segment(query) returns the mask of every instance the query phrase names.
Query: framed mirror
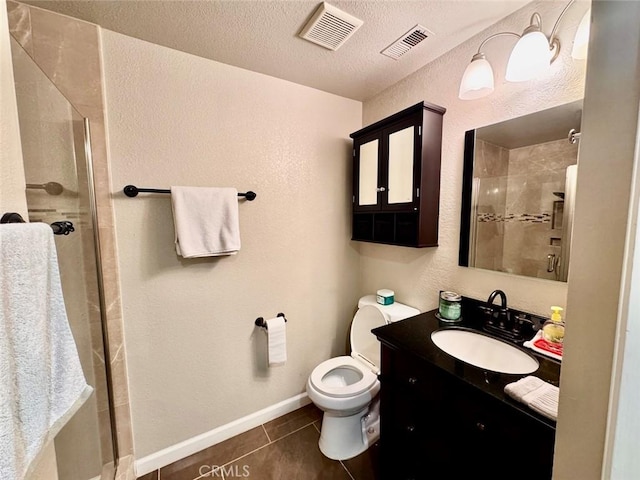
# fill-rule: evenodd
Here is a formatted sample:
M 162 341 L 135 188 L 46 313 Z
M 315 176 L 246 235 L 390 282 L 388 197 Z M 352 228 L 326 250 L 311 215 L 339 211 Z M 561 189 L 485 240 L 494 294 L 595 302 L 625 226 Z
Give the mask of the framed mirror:
M 569 267 L 578 149 L 582 111 L 582 100 L 466 132 L 464 162 L 459 265 L 559 281 L 566 281 Z

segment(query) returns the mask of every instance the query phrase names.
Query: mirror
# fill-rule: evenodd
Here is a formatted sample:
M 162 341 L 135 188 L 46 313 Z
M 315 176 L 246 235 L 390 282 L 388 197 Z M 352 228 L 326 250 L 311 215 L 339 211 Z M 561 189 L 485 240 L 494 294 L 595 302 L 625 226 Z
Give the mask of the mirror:
M 577 166 L 578 144 L 582 112 L 582 100 L 574 102 L 496 124 L 468 131 L 465 135 L 465 148 L 459 265 L 566 282 L 569 267 L 571 235 Z
M 359 205 L 376 205 L 378 202 L 378 161 L 379 141 L 376 139 L 360 145 L 360 157 L 359 188 Z
M 413 202 L 414 138 L 415 125 L 408 127 L 390 134 L 388 138 L 389 151 L 388 170 L 388 204 L 409 203 Z

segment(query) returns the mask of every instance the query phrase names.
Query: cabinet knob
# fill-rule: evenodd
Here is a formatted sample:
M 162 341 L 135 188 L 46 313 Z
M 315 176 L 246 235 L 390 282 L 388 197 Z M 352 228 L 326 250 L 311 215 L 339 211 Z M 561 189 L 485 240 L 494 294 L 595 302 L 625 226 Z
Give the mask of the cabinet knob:
M 409 433 L 413 433 L 415 430 L 416 429 L 414 425 L 409 425 L 406 427 L 406 431 Z
M 408 381 L 409 385 L 413 386 L 417 384 L 418 383 L 418 379 L 415 377 L 409 377 Z
M 483 423 L 477 421 L 476 426 L 479 431 L 485 431 L 486 427 Z
M 385 187 L 377 187 L 376 190 L 378 192 L 384 192 L 386 191 Z

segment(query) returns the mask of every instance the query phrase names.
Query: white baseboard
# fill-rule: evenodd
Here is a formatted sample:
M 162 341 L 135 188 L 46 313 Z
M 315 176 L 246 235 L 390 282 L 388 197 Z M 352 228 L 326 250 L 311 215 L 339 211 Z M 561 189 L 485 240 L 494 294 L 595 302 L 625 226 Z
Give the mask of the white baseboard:
M 311 403 L 306 392 L 270 406 L 246 416 L 184 441 L 149 455 L 135 461 L 135 472 L 138 477 L 144 475 L 230 438 Z

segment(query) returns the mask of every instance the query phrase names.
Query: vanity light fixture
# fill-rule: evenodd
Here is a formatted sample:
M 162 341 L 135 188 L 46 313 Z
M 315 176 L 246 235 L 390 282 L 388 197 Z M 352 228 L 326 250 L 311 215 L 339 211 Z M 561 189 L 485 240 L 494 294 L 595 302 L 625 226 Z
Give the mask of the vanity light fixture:
M 588 43 L 590 31 L 591 9 L 589 8 L 582 18 L 575 36 L 572 51 L 572 58 L 579 60 L 583 60 L 587 58 Z
M 518 40 L 510 55 L 506 70 L 505 79 L 511 82 L 517 82 L 526 81 L 537 77 L 549 70 L 551 64 L 557 57 L 560 51 L 560 40 L 555 36 L 559 23 L 568 9 L 576 0 L 571 0 L 560 14 L 554 25 L 549 38 L 542 32 L 542 19 L 539 13 L 535 12 L 532 16 L 530 22 L 521 35 L 513 32 L 501 32 L 492 35 L 483 40 L 464 73 L 461 82 L 459 92 L 459 98 L 463 100 L 471 100 L 480 98 L 491 94 L 494 89 L 494 81 L 493 70 L 483 51 L 483 47 L 488 41 L 500 36 L 516 36 Z M 588 29 L 590 15 L 588 11 L 581 23 L 586 23 L 586 35 L 583 28 L 579 27 L 574 44 L 574 52 L 577 44 L 586 45 L 588 38 Z M 584 57 L 577 57 L 573 54 L 574 58 L 586 58 L 586 52 Z M 580 41 L 577 34 L 581 34 Z

